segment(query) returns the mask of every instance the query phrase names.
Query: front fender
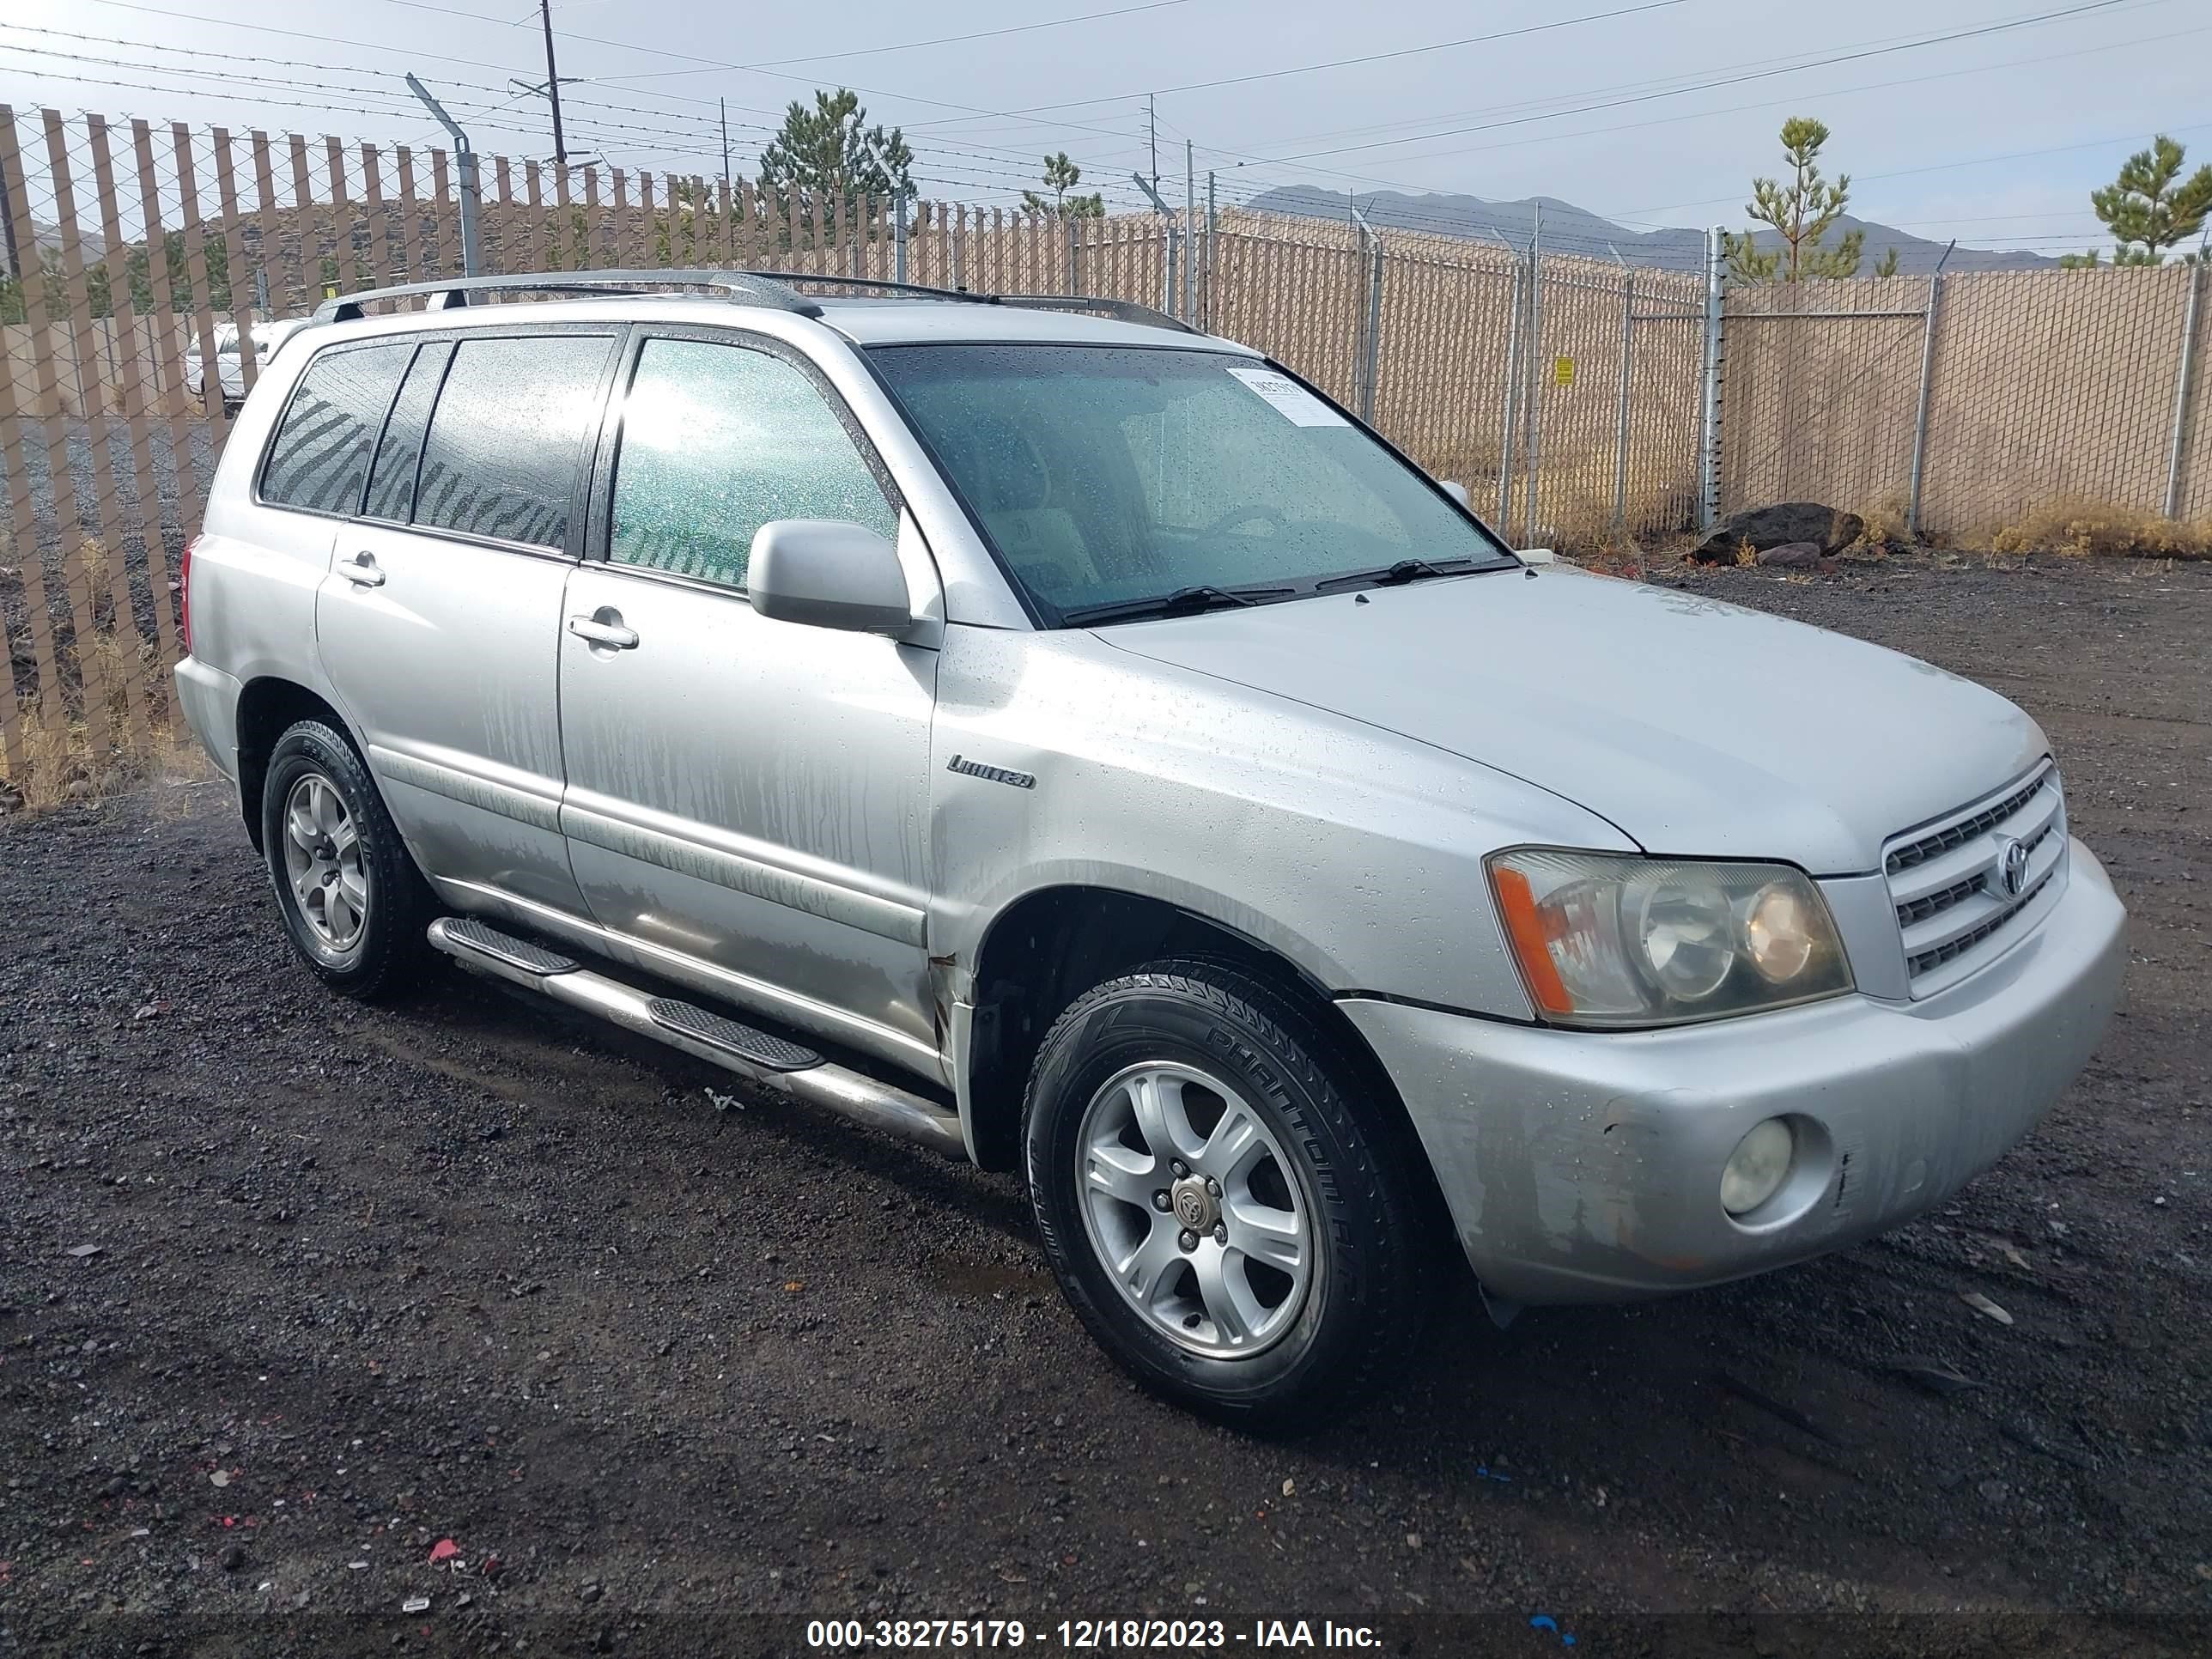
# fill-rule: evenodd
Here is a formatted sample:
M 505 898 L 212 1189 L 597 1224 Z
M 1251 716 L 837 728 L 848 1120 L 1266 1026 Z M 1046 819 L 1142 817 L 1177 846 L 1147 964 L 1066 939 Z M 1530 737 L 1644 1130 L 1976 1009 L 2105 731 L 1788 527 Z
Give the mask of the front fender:
M 955 627 L 947 629 L 932 750 L 930 955 L 954 969 L 956 994 L 964 994 L 990 921 L 1025 895 L 1056 885 L 1105 888 L 1164 900 L 1272 948 L 1330 993 L 1366 992 L 1527 1019 L 1532 1012 L 1492 908 L 1481 860 L 1491 848 L 1528 841 L 1634 851 L 1615 828 L 1561 798 L 1443 750 L 1261 692 L 1109 648 L 1084 631 L 1037 633 Z

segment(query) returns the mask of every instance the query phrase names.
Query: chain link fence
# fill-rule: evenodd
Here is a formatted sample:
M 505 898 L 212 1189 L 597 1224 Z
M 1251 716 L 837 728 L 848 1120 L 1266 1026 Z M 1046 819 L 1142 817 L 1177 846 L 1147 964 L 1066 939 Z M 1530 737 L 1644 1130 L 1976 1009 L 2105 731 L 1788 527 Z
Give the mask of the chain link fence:
M 1984 273 L 1723 289 L 1716 260 L 1702 276 L 1449 237 L 1232 209 L 1188 225 L 1170 213 L 1063 217 L 1000 207 L 805 194 L 720 178 L 470 156 L 476 191 L 464 215 L 463 159 L 442 150 L 0 108 L 0 605 L 12 695 L 0 696 L 0 776 L 9 792 L 100 791 L 175 739 L 167 672 L 182 648 L 176 572 L 228 430 L 228 408 L 258 375 L 256 325 L 304 315 L 331 294 L 458 273 L 471 236 L 482 271 L 726 266 L 893 280 L 978 291 L 1073 294 L 1162 306 L 1270 354 L 1362 414 L 1427 471 L 1466 483 L 1479 510 L 1520 544 L 1583 545 L 1698 529 L 1736 507 L 1804 498 L 1911 522 L 1935 537 L 1969 542 L 2055 498 L 2073 497 L 2187 519 L 2212 516 L 2212 424 L 2193 418 L 2204 375 L 2202 269 Z

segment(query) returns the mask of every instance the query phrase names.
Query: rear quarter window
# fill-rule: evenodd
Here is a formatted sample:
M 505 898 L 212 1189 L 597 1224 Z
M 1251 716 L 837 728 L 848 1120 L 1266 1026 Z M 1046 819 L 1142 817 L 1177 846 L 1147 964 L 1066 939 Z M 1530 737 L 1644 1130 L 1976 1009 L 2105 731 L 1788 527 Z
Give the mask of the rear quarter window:
M 259 498 L 266 504 L 326 514 L 352 515 L 360 507 L 372 451 L 414 349 L 413 343 L 394 343 L 328 349 L 308 364 L 275 432 L 264 463 Z

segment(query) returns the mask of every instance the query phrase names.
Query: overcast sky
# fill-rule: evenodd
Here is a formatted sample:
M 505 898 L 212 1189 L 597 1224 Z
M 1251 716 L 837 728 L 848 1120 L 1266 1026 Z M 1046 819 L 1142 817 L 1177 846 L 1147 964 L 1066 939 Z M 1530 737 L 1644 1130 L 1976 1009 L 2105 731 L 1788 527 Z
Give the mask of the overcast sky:
M 785 104 L 819 86 L 860 88 L 872 118 L 905 128 L 927 194 L 970 201 L 1011 201 L 1045 151 L 1066 149 L 1116 205 L 1136 205 L 1132 170 L 1151 171 L 1144 94 L 1158 90 L 1158 172 L 1179 199 L 1187 137 L 1228 203 L 1279 183 L 1560 198 L 1633 226 L 1739 224 L 1748 177 L 1779 167 L 1778 127 L 1788 114 L 1815 114 L 1833 128 L 1827 170 L 1854 174 L 1853 211 L 1930 238 L 2048 252 L 2106 242 L 2086 196 L 2160 130 L 2212 160 L 2211 4 L 2201 0 L 1880 0 L 1783 7 L 1746 0 L 1427 0 L 1358 9 L 1329 0 L 948 0 L 927 8 L 872 0 L 739 8 L 663 0 L 555 0 L 552 9 L 571 143 L 617 165 L 718 173 L 717 98 L 727 99 L 733 171 L 746 173 Z M 507 83 L 544 76 L 537 10 L 525 0 L 356 0 L 339 7 L 222 0 L 9 0 L 0 27 L 0 98 L 15 104 L 384 141 L 434 141 L 399 79 L 410 68 L 446 97 L 484 153 L 550 155 L 544 101 Z

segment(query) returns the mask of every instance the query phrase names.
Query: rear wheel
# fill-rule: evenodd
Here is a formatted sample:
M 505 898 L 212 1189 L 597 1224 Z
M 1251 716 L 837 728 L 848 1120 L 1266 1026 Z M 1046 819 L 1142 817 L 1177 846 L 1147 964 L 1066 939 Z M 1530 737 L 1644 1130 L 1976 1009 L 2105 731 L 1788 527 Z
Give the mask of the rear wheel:
M 1024 1112 L 1024 1143 L 1032 1201 L 1045 1247 L 1065 1293 L 1099 1343 L 1149 1387 L 1188 1407 L 1257 1427 L 1297 1427 L 1365 1392 L 1394 1368 L 1419 1332 L 1427 1250 L 1400 1139 L 1364 1096 L 1359 1076 L 1317 1018 L 1257 981 L 1220 963 L 1159 963 L 1089 992 L 1063 1014 L 1042 1045 Z
M 408 853 L 362 762 L 343 737 L 322 722 L 308 720 L 289 727 L 274 745 L 264 776 L 262 810 L 264 853 L 281 915 L 295 952 L 327 985 L 349 995 L 368 999 L 399 987 L 425 957 L 425 931 L 434 912 L 432 896 Z

